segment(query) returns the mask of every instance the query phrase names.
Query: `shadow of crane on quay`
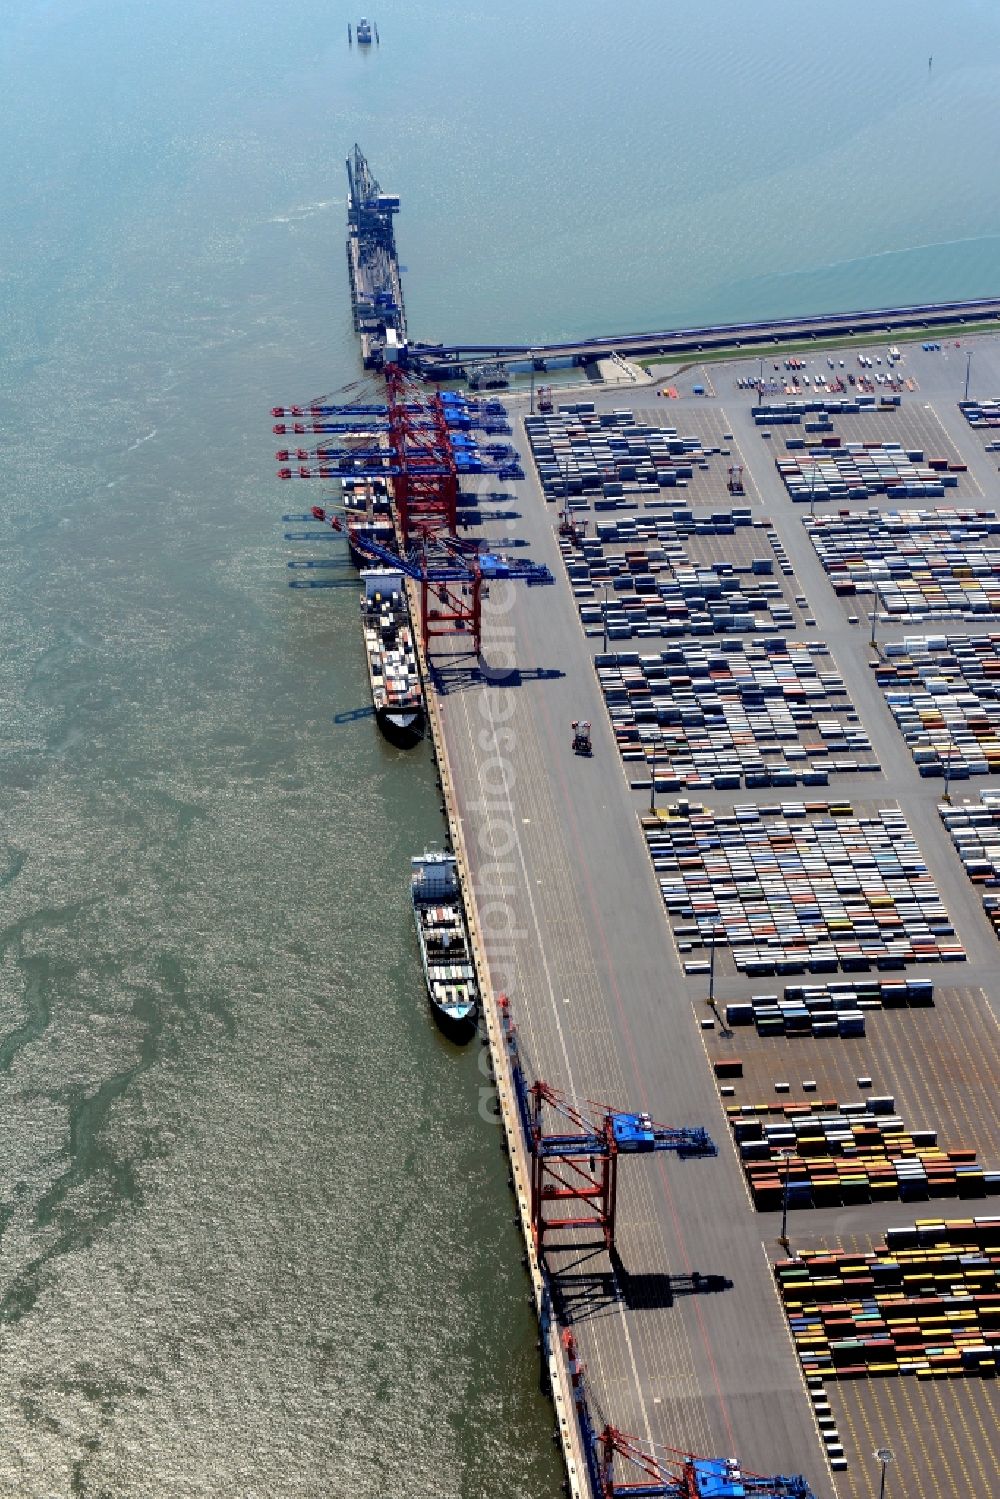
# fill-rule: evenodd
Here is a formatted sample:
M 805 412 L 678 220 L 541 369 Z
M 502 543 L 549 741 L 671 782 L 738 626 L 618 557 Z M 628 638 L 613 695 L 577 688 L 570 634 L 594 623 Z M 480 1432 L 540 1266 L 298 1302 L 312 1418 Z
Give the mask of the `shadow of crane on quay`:
M 442 696 L 480 686 L 499 688 L 517 688 L 528 682 L 555 680 L 564 676 L 562 669 L 539 667 L 526 669 L 516 668 L 492 668 L 481 658 L 470 657 L 454 657 L 444 661 L 432 658 L 428 660 L 428 676 L 434 690 Z
M 627 1269 L 616 1250 L 609 1255 L 602 1248 L 581 1253 L 577 1259 L 557 1269 L 550 1259 L 548 1267 L 553 1305 L 560 1323 L 568 1326 L 599 1317 L 621 1306 L 630 1311 L 648 1311 L 669 1309 L 682 1297 L 719 1294 L 732 1289 L 734 1283 L 724 1274 L 699 1272 L 632 1272 Z

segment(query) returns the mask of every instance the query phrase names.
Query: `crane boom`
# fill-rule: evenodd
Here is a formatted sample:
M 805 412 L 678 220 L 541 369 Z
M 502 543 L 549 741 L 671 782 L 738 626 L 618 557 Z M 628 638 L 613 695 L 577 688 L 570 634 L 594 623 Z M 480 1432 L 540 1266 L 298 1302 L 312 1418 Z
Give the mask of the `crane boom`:
M 807 1481 L 802 1475 L 762 1475 L 746 1471 L 735 1458 L 708 1458 L 671 1448 L 649 1448 L 611 1426 L 606 1426 L 597 1440 L 599 1453 L 597 1465 L 600 1476 L 599 1499 L 815 1499 Z M 615 1477 L 616 1458 L 628 1465 L 632 1472 L 625 1478 Z
M 567 1328 L 561 1338 L 569 1372 L 577 1423 L 593 1499 L 816 1499 L 804 1475 L 761 1475 L 748 1471 L 734 1458 L 701 1457 L 683 1450 L 642 1443 L 608 1424 L 598 1435 L 590 1410 L 585 1372 L 573 1333 Z
M 624 1111 L 591 1102 L 583 1104 L 568 1099 L 560 1090 L 541 1080 L 527 1084 L 509 1001 L 503 994 L 498 1001 L 520 1119 L 531 1164 L 531 1224 L 537 1248 L 541 1254 L 547 1235 L 598 1228 L 608 1251 L 614 1249 L 618 1157 L 669 1151 L 684 1159 L 714 1157 L 719 1152 L 705 1129 L 699 1126 L 671 1127 L 654 1122 L 648 1113 Z M 547 1110 L 555 1114 L 571 1128 L 547 1128 Z

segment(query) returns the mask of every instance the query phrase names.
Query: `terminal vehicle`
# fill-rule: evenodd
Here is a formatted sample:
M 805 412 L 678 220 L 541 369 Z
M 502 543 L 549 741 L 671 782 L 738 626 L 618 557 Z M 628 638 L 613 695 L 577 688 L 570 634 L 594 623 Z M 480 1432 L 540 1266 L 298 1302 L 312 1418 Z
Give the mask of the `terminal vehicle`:
M 587 534 L 588 519 L 575 520 L 568 508 L 564 508 L 559 515 L 558 534 L 569 538 L 572 542 L 577 543 Z
M 573 721 L 571 726 L 573 731 L 572 748 L 577 755 L 592 756 L 591 725 L 590 721 Z

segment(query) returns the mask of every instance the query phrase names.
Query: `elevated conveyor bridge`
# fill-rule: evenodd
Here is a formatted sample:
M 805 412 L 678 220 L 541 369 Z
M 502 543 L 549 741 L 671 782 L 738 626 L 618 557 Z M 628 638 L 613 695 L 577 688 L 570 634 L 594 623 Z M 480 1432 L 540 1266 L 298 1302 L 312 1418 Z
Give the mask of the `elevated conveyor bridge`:
M 973 325 L 1000 319 L 1000 297 L 919 304 L 751 322 L 738 322 L 681 329 L 601 335 L 559 342 L 517 343 L 511 342 L 457 343 L 452 345 L 410 342 L 407 353 L 408 363 L 429 378 L 449 378 L 483 361 L 529 362 L 537 368 L 559 360 L 582 364 L 615 354 L 626 356 L 670 356 L 737 346 L 746 348 L 825 337 L 841 337 L 854 334 L 888 335 L 905 328 L 931 328 L 955 324 Z

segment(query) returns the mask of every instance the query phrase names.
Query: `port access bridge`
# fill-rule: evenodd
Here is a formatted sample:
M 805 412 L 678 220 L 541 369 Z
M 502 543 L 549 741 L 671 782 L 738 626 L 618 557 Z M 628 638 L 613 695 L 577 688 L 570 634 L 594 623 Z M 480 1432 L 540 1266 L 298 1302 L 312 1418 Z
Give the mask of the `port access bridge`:
M 486 360 L 515 362 L 525 360 L 540 368 L 550 361 L 568 361 L 579 365 L 616 354 L 624 356 L 668 356 L 723 348 L 760 346 L 793 342 L 809 338 L 891 333 L 902 329 L 943 327 L 958 324 L 975 325 L 1000 319 L 1000 298 L 982 298 L 750 322 L 743 322 L 655 332 L 601 335 L 560 342 L 542 343 L 464 342 L 450 345 L 410 342 L 409 359 L 427 376 L 444 378 L 460 374 L 467 365 Z

